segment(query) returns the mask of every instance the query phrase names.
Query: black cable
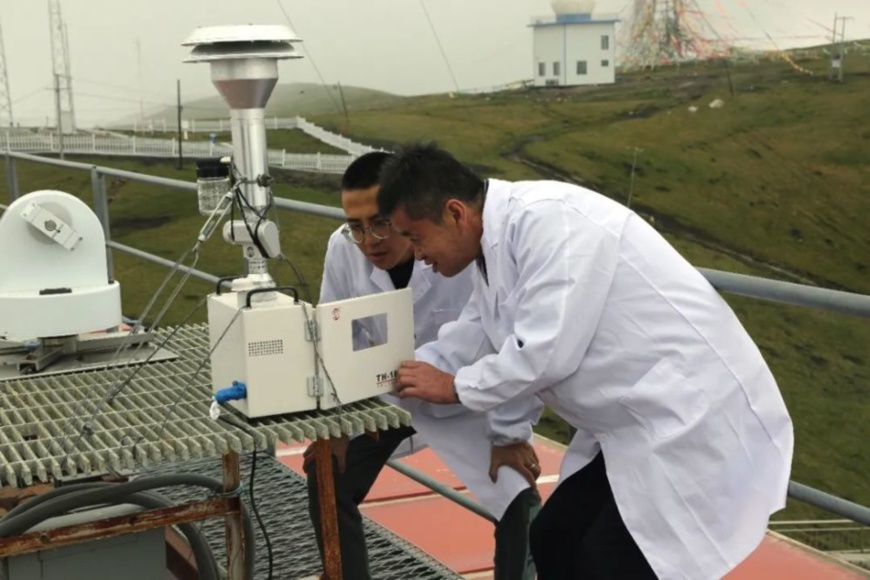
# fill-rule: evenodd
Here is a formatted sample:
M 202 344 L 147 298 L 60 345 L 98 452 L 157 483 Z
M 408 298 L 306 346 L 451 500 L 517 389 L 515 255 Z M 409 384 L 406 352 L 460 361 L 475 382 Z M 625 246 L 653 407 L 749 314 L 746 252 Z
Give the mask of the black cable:
M 267 579 L 273 580 L 273 552 L 271 542 L 264 523 L 257 507 L 255 498 L 254 487 L 257 453 L 256 448 L 252 454 L 252 460 L 249 487 L 249 495 L 253 512 L 256 518 L 261 531 L 263 534 L 267 549 L 268 565 L 268 574 Z
M 272 580 L 273 576 L 273 550 L 269 535 L 267 531 L 256 504 L 254 488 L 257 454 L 256 447 L 252 454 L 252 460 L 250 478 L 248 489 L 252 509 L 264 538 L 266 544 L 268 560 L 268 579 Z M 229 425 L 236 427 L 252 436 L 254 440 L 254 445 L 256 446 L 257 433 L 234 416 L 223 413 L 219 416 L 219 419 Z
M 242 219 L 246 229 L 254 244 L 263 258 L 269 257 L 259 239 L 258 232 L 256 231 L 263 220 L 263 216 L 256 211 L 249 203 L 239 188 L 238 190 L 237 188 L 235 198 L 239 206 L 240 212 L 244 218 L 244 209 L 242 202 L 243 200 L 246 206 L 259 218 L 253 232 L 246 218 Z
M 268 206 L 263 209 L 262 213 L 258 212 L 250 203 L 244 195 L 240 195 L 240 197 L 244 203 L 247 208 L 258 217 L 258 221 L 255 228 L 255 232 L 258 236 L 258 229 L 261 223 L 266 219 L 268 212 L 273 206 L 273 197 L 270 191 Z
M 233 199 L 231 203 L 230 210 L 230 236 L 231 240 L 235 243 L 236 239 L 235 240 L 234 228 L 232 228 L 232 224 L 235 220 L 235 209 L 236 205 L 235 200 L 235 196 L 238 190 L 238 186 L 234 186 L 234 194 Z
M 310 287 L 306 279 L 299 268 L 282 251 L 278 256 L 278 258 L 286 263 L 292 270 L 296 278 L 297 284 L 302 290 L 302 294 L 305 301 L 313 304 L 312 297 L 310 291 Z M 278 208 L 273 205 L 271 205 L 272 216 L 277 226 L 279 231 L 281 231 L 280 217 Z
M 296 278 L 298 284 L 302 289 L 304 300 L 309 303 L 313 303 L 310 291 L 310 287 L 300 269 L 288 258 L 282 252 L 278 257 L 288 265 L 292 270 Z
M 266 253 L 259 239 L 258 231 L 261 224 L 268 216 L 268 211 L 275 211 L 277 216 L 277 210 L 274 205 L 274 196 L 270 190 L 269 195 L 269 202 L 266 208 L 260 213 L 254 208 L 240 190 L 236 190 L 236 194 L 237 200 L 241 200 L 250 212 L 254 213 L 258 218 L 253 233 L 245 220 L 246 228 L 248 232 L 255 244 L 261 252 L 264 258 L 269 257 Z M 293 271 L 296 278 L 303 291 L 303 296 L 306 301 L 310 303 L 312 302 L 309 285 L 297 266 L 285 256 L 282 251 L 277 257 L 286 262 Z M 240 211 L 244 216 L 244 208 L 239 202 Z

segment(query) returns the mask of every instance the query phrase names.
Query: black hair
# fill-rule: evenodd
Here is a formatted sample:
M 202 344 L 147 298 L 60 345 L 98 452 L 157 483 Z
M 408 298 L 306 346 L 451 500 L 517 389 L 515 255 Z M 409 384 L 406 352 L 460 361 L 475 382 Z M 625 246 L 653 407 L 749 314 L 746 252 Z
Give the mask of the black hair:
M 347 168 L 342 176 L 341 185 L 342 190 L 361 190 L 371 188 L 379 183 L 379 174 L 385 161 L 391 157 L 390 153 L 382 151 L 374 151 L 365 154 L 354 160 Z
M 482 199 L 484 180 L 450 154 L 433 143 L 418 143 L 404 146 L 384 163 L 380 176 L 380 188 L 378 196 L 379 212 L 384 215 L 389 215 L 400 206 L 411 219 L 428 219 L 440 224 L 446 202 L 451 199 L 457 199 L 469 204 L 478 204 Z

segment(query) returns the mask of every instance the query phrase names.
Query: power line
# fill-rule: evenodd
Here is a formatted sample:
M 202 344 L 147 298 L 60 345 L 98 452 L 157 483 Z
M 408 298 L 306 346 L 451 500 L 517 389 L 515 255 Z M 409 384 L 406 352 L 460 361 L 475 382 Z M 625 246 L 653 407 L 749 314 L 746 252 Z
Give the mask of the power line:
M 42 91 L 50 90 L 53 88 L 47 85 L 44 85 L 22 96 L 18 97 L 12 101 L 13 104 L 22 101 L 31 97 Z
M 459 92 L 460 88 L 448 58 L 436 30 L 433 22 L 425 5 L 424 0 L 420 0 L 421 9 L 422 8 L 443 59 L 455 86 L 456 91 Z
M 791 12 L 796 15 L 801 17 L 810 22 L 823 29 L 827 32 L 828 34 L 831 30 L 828 25 L 822 23 L 808 16 L 803 12 L 794 8 L 795 7 L 780 0 L 767 0 L 768 3 L 772 2 L 776 4 L 780 7 Z
M 137 95 L 141 93 L 164 97 L 168 96 L 166 94 L 161 92 L 140 90 L 132 87 L 88 79 L 84 79 L 76 75 L 76 81 L 92 85 L 105 87 L 132 93 Z
M 322 86 L 326 92 L 330 100 L 338 112 L 342 112 L 342 107 L 336 100 L 333 94 L 329 89 L 314 60 L 312 55 L 305 44 L 303 43 L 302 47 L 306 54 Z M 295 27 L 283 5 L 282 0 L 275 0 L 286 21 L 293 30 L 298 32 L 298 29 Z
M 76 95 L 80 96 L 112 101 L 135 103 L 138 104 L 140 103 L 139 99 L 132 98 L 116 97 L 77 92 Z M 177 104 L 168 102 L 148 101 L 141 101 L 145 104 L 176 108 Z M 185 109 L 189 109 L 205 111 L 211 111 L 212 109 L 205 107 L 199 107 L 187 105 L 183 105 Z
M 755 13 L 749 8 L 748 4 L 743 3 L 743 6 L 748 13 L 752 20 L 758 28 L 772 44 L 777 55 L 785 61 L 790 66 L 795 70 L 804 74 L 813 75 L 812 71 L 809 70 L 800 65 L 792 59 L 786 51 L 781 49 L 775 40 L 762 25 L 758 18 L 756 18 Z

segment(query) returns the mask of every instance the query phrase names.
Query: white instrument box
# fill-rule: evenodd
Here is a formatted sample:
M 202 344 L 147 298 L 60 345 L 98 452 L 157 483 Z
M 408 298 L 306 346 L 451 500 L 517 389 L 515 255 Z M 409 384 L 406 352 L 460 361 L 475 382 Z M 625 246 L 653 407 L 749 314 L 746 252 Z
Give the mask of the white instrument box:
M 280 292 L 272 300 L 252 301 L 250 292 L 230 292 L 208 296 L 208 312 L 213 393 L 228 387 L 235 381 L 246 384 L 247 397 L 229 403 L 249 418 L 327 409 L 391 392 L 394 388 L 396 372 L 402 361 L 414 359 L 413 304 L 411 290 L 407 289 L 321 304 L 316 307 Z

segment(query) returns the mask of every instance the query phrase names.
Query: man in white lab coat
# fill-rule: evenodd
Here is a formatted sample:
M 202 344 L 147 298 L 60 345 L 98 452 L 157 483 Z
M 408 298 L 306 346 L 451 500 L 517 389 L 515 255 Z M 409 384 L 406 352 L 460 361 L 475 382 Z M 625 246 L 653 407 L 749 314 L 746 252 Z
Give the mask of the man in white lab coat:
M 431 145 L 413 145 L 394 155 L 382 169 L 379 209 L 414 246 L 418 257 L 444 276 L 455 276 L 475 261 L 480 271 L 472 296 L 457 322 L 443 326 L 436 341 L 417 349 L 416 360 L 401 365 L 396 388 L 402 398 L 461 405 L 480 412 L 533 393 L 577 430 L 563 460 L 559 484 L 531 526 L 531 548 L 540 579 L 627 578 L 703 579 L 721 577 L 754 550 L 763 537 L 770 514 L 784 507 L 793 449 L 793 428 L 778 388 L 760 353 L 727 304 L 694 267 L 684 260 L 649 224 L 628 209 L 590 190 L 561 182 L 482 180 L 448 153 Z
M 372 436 L 339 439 L 332 442 L 341 553 L 345 578 L 356 580 L 369 579 L 368 557 L 359 507 L 387 460 L 398 453 L 412 452 L 428 444 L 499 521 L 496 528 L 495 579 L 530 580 L 535 576 L 528 548 L 528 533 L 531 517 L 541 505 L 534 483 L 541 470 L 531 443 L 532 426 L 538 419 L 543 405 L 532 396 L 492 413 L 475 413 L 462 406 L 439 406 L 417 401 L 404 403 L 392 395 L 386 398 L 411 410 L 413 427 L 394 429 Z M 341 200 L 348 222 L 331 235 L 326 253 L 320 303 L 411 287 L 413 293 L 416 346 L 435 339 L 440 325 L 455 320 L 471 295 L 473 271 L 461 272 L 451 279 L 436 275 L 428 266 L 415 260 L 410 242 L 395 234 L 389 221 L 377 212 L 378 173 L 389 154 L 377 151 L 357 158 L 343 175 Z M 320 520 L 315 468 L 310 447 L 305 456 L 310 512 L 321 550 Z M 366 334 L 378 344 L 377 327 L 360 329 L 354 340 L 365 340 Z

